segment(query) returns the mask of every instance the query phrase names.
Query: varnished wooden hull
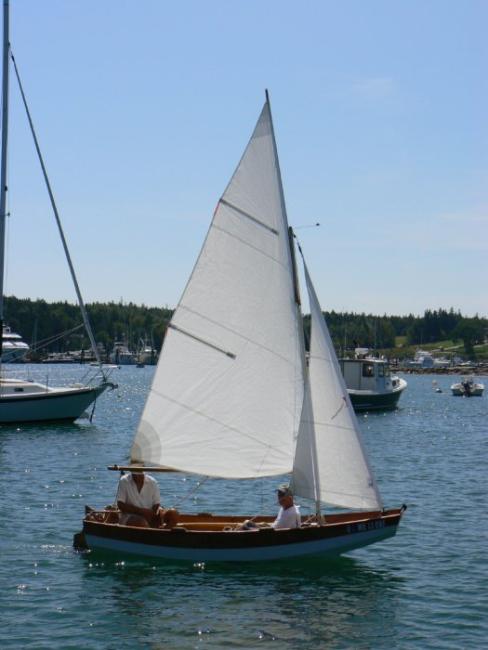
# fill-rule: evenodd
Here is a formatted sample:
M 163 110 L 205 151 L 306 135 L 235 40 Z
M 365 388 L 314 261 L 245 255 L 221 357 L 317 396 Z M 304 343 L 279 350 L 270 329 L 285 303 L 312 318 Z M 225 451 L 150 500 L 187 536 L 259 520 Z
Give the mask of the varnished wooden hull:
M 90 513 L 83 522 L 83 532 L 88 547 L 94 550 L 114 551 L 144 556 L 196 562 L 216 561 L 220 562 L 267 561 L 312 555 L 336 555 L 389 538 L 395 534 L 403 512 L 403 508 L 381 512 L 328 515 L 326 524 L 305 526 L 298 529 L 276 530 L 269 528 L 241 531 L 235 530 L 235 526 L 246 518 L 240 517 L 186 515 L 174 530 L 130 527 L 96 520 L 97 513 Z M 256 521 L 270 521 L 272 518 L 260 517 Z

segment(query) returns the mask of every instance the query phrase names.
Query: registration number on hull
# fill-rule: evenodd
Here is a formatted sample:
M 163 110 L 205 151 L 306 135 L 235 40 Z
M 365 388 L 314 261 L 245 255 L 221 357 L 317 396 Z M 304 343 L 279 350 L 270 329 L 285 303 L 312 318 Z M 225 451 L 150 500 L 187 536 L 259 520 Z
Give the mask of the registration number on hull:
M 383 519 L 378 520 L 370 521 L 351 524 L 347 525 L 347 532 L 349 533 L 368 532 L 366 531 L 381 529 L 385 527 L 385 523 Z

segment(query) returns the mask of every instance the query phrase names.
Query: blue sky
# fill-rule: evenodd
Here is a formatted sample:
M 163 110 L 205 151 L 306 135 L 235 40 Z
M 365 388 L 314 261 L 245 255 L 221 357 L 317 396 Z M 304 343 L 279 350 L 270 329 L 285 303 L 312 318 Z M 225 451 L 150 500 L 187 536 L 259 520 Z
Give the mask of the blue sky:
M 265 87 L 270 93 L 290 223 L 296 226 L 320 221 L 321 228 L 298 231 L 323 309 L 404 314 L 439 307 L 460 309 L 463 313 L 488 315 L 488 210 L 487 43 L 488 5 L 485 1 L 447 2 L 442 0 L 318 2 L 216 0 L 167 2 L 163 0 L 11 0 L 11 39 L 85 300 L 120 301 L 174 307 L 191 271 L 216 204 L 245 147 L 263 103 Z M 49 300 L 75 299 L 15 83 L 12 78 L 6 294 Z

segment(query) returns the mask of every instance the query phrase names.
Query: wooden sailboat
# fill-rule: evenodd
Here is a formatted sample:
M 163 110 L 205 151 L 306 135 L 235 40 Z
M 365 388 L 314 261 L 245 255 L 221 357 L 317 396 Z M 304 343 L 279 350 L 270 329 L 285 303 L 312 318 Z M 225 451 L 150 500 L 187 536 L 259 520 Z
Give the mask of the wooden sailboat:
M 404 507 L 385 511 L 362 441 L 358 425 L 308 270 L 304 272 L 311 312 L 311 337 L 309 358 L 306 362 L 293 234 L 288 225 L 268 96 L 249 143 L 217 207 L 204 245 L 170 324 L 154 378 L 131 451 L 132 466 L 117 469 L 130 470 L 141 466 L 230 479 L 247 479 L 291 473 L 294 495 L 314 500 L 317 514 L 299 528 L 285 530 L 272 528 L 238 529 L 248 515 L 183 514 L 173 529 L 142 528 L 120 525 L 117 510 L 91 510 L 83 521 L 83 534 L 87 547 L 181 560 L 200 561 L 253 561 L 345 552 L 395 535 Z M 322 515 L 320 503 L 352 509 L 351 513 Z M 253 516 L 255 523 L 270 523 L 273 516 Z
M 102 365 L 76 278 L 52 192 L 49 182 L 16 66 L 10 50 L 9 35 L 9 1 L 3 0 L 3 66 L 2 89 L 2 129 L 0 179 L 0 332 L 4 324 L 4 303 L 3 299 L 5 264 L 5 229 L 6 215 L 8 122 L 9 114 L 9 60 L 12 58 L 31 130 L 68 263 L 74 284 L 87 333 L 100 369 L 100 374 L 95 384 L 55 387 L 28 380 L 8 378 L 0 375 L 0 423 L 12 423 L 50 421 L 72 421 L 84 415 L 86 409 L 93 404 L 99 395 L 109 387 L 113 388 L 114 384 L 109 382 Z M 0 367 L 2 356 L 2 337 L 0 337 Z

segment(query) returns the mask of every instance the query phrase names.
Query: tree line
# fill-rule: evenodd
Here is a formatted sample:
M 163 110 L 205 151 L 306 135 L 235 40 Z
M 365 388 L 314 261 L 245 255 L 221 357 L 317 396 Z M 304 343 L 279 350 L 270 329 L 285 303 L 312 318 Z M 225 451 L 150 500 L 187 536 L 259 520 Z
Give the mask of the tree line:
M 459 311 L 455 312 L 453 308 L 446 310 L 441 308 L 437 310 L 425 310 L 423 317 L 411 314 L 404 316 L 389 315 L 378 316 L 370 314 L 364 314 L 328 312 L 324 313 L 336 350 L 349 350 L 355 347 L 364 347 L 383 350 L 395 348 L 397 338 L 402 337 L 404 346 L 420 346 L 448 340 L 455 342 L 463 341 L 466 354 L 474 354 L 473 346 L 484 342 L 488 336 L 488 319 L 477 315 L 471 318 L 463 316 Z
M 49 303 L 44 300 L 19 299 L 11 296 L 5 298 L 4 308 L 5 322 L 13 331 L 21 334 L 24 340 L 42 355 L 54 352 L 66 352 L 70 350 L 90 349 L 89 339 L 83 326 L 79 306 L 65 302 L 57 302 Z M 85 305 L 96 341 L 109 353 L 113 348 L 115 341 L 124 341 L 130 349 L 136 350 L 140 347 L 141 341 L 145 341 L 156 350 L 160 349 L 166 328 L 172 314 L 170 309 L 141 306 L 130 303 L 95 303 Z
M 367 347 L 371 349 L 386 349 L 395 347 L 397 337 L 403 337 L 406 345 L 423 345 L 442 340 L 464 340 L 466 352 L 472 351 L 472 346 L 485 340 L 488 334 L 488 319 L 477 315 L 470 319 L 452 309 L 426 310 L 423 316 L 393 316 L 333 311 L 324 313 L 336 349 L 341 352 L 358 347 Z M 44 300 L 21 299 L 11 296 L 5 298 L 4 309 L 6 323 L 33 347 L 44 353 L 89 349 L 89 341 L 83 327 L 79 306 L 65 302 L 48 303 Z M 87 310 L 97 343 L 101 344 L 106 351 L 111 351 L 115 341 L 125 341 L 130 349 L 137 350 L 142 339 L 153 345 L 155 350 L 160 350 L 167 325 L 172 315 L 172 310 L 120 302 L 98 303 L 87 304 Z M 307 340 L 310 326 L 310 316 L 304 316 L 305 335 Z

